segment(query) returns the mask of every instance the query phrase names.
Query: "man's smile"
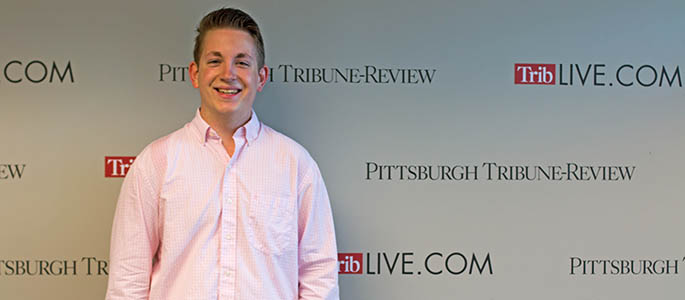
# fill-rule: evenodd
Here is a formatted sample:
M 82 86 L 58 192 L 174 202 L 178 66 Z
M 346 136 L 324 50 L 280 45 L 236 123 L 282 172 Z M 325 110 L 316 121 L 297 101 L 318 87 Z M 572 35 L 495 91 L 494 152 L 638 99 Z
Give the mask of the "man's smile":
M 215 90 L 221 94 L 228 95 L 235 95 L 241 92 L 242 90 L 243 89 L 233 88 L 214 88 Z

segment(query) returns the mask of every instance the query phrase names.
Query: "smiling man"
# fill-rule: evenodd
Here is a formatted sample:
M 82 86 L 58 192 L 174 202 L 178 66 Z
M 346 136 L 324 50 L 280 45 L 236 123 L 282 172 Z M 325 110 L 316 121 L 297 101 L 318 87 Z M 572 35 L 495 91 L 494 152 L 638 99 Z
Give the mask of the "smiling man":
M 269 69 L 265 66 L 263 40 L 258 26 L 250 16 L 240 10 L 225 8 L 210 13 L 201 20 L 189 71 L 193 86 L 200 91 L 201 104 L 193 120 L 177 131 L 148 145 L 137 158 L 123 183 L 114 218 L 110 254 L 110 269 L 107 299 L 338 299 L 337 256 L 334 228 L 328 195 L 318 167 L 306 150 L 292 140 L 260 122 L 252 108 L 257 93 L 261 91 L 268 77 Z

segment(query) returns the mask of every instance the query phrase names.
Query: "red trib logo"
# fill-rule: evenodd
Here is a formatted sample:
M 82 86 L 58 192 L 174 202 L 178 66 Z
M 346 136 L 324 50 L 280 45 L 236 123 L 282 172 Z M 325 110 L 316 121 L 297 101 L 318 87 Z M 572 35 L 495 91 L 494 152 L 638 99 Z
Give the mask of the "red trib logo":
M 556 69 L 554 64 L 515 64 L 514 69 L 515 74 L 514 81 L 515 84 L 519 84 L 554 85 L 556 81 Z
M 105 159 L 105 177 L 125 177 L 130 167 L 133 163 L 136 157 L 134 156 L 127 157 L 123 157 L 107 156 Z
M 339 274 L 362 274 L 363 264 L 363 253 L 338 253 L 339 269 Z

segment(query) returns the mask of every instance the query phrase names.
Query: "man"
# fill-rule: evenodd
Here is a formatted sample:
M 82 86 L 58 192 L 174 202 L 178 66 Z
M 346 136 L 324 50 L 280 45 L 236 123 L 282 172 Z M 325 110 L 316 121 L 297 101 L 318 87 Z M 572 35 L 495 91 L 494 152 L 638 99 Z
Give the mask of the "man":
M 255 96 L 265 85 L 269 70 L 264 64 L 264 46 L 258 26 L 250 16 L 238 9 L 220 9 L 205 16 L 198 27 L 193 60 L 190 64 L 189 73 L 193 86 L 200 91 L 201 104 L 194 119 L 179 130 L 148 145 L 137 158 L 123 183 L 114 218 L 111 242 L 109 284 L 106 299 L 250 299 L 338 299 L 337 273 L 338 269 L 336 243 L 329 200 L 319 169 L 306 150 L 290 139 L 261 123 L 252 109 Z

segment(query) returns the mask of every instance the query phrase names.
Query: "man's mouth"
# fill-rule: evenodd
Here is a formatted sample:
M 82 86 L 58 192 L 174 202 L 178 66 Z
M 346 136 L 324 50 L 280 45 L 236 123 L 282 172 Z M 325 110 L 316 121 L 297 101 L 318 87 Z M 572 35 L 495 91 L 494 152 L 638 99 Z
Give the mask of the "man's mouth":
M 233 95 L 237 94 L 242 90 L 240 89 L 228 89 L 216 88 L 214 89 L 220 93 L 229 95 Z

